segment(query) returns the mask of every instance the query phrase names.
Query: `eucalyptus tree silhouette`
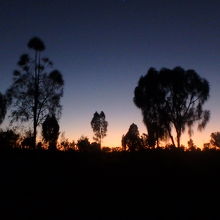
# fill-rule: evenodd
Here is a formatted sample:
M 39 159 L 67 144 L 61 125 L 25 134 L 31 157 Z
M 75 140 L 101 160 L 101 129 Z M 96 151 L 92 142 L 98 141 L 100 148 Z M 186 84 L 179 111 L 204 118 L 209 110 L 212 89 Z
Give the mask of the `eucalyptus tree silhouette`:
M 193 70 L 185 70 L 179 66 L 171 70 L 163 67 L 160 71 L 150 68 L 147 74 L 141 77 L 134 92 L 134 102 L 138 108 L 142 110 L 144 121 L 148 131 L 148 135 L 152 137 L 157 137 L 154 139 L 162 138 L 166 138 L 169 136 L 174 146 L 175 144 L 171 131 L 173 127 L 175 129 L 176 133 L 177 146 L 180 147 L 180 141 L 181 135 L 187 126 L 190 136 L 192 133 L 192 126 L 198 121 L 198 129 L 200 130 L 204 128 L 209 120 L 210 112 L 206 110 L 203 110 L 203 105 L 207 100 L 209 96 L 209 85 L 207 80 L 202 78 Z
M 44 122 L 43 121 L 42 128 L 42 134 L 44 141 L 49 143 L 49 150 L 56 150 L 57 140 L 60 133 L 59 130 L 59 125 L 57 120 L 54 114 L 52 115 L 48 115 Z
M 134 102 L 137 107 L 141 108 L 142 111 L 144 124 L 146 125 L 148 133 L 148 142 L 150 146 L 154 147 L 156 143 L 159 145 L 159 140 L 167 137 L 169 132 L 172 141 L 174 144 L 173 138 L 171 134 L 171 130 L 170 123 L 166 120 L 165 122 L 165 117 L 163 113 L 163 110 L 165 106 L 164 99 L 164 92 L 161 88 L 159 81 L 159 73 L 154 68 L 150 68 L 148 72 L 145 76 L 140 78 L 138 85 L 135 89 L 135 93 Z
M 101 143 L 103 138 L 106 136 L 108 123 L 105 119 L 105 115 L 103 111 L 101 111 L 100 114 L 97 112 L 95 112 L 91 122 L 91 126 L 95 135 L 94 138 L 94 140 L 98 142 L 100 146 L 101 149 Z
M 11 112 L 12 122 L 20 120 L 22 122 L 31 120 L 33 124 L 34 148 L 36 145 L 37 127 L 44 121 L 48 114 L 54 114 L 58 117 L 60 115 L 61 111 L 60 99 L 63 95 L 63 91 L 64 81 L 61 73 L 57 70 L 53 70 L 48 72 L 49 68 L 52 68 L 52 63 L 49 59 L 45 57 L 41 57 L 42 53 L 45 49 L 44 42 L 40 39 L 34 36 L 28 43 L 28 48 L 34 51 L 34 55 L 33 57 L 27 54 L 21 55 L 18 65 L 19 69 L 14 71 L 13 83 L 7 93 L 9 96 L 12 103 L 12 114 Z
M 7 109 L 7 102 L 6 97 L 2 94 L 0 92 L 0 125 L 2 123 L 5 117 Z
M 132 123 L 129 128 L 129 129 L 125 136 L 124 134 L 122 137 L 122 146 L 123 150 L 127 150 L 127 149 L 132 152 L 135 151 L 139 151 L 142 146 L 142 141 L 140 137 L 139 136 L 139 132 L 138 128 L 136 124 Z
M 213 132 L 215 133 L 211 133 L 211 138 L 210 143 L 214 146 L 220 148 L 220 132 Z

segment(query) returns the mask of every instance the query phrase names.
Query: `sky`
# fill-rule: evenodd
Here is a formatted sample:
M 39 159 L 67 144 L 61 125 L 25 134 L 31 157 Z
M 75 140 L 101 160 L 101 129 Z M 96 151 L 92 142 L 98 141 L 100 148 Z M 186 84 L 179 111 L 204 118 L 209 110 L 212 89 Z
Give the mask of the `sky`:
M 26 45 L 30 38 L 37 36 L 43 40 L 46 46 L 45 56 L 49 57 L 54 63 L 54 68 L 61 71 L 65 80 L 64 95 L 61 102 L 63 107 L 62 116 L 60 120 L 61 132 L 65 132 L 66 138 L 77 140 L 82 135 L 87 136 L 92 141 L 93 133 L 90 123 L 95 111 L 104 111 L 109 124 L 107 135 L 103 142 L 103 146 L 121 146 L 121 136 L 126 133 L 131 123 L 138 124 L 140 133 L 147 133 L 146 129 L 142 121 L 141 111 L 133 103 L 134 90 L 141 75 L 145 75 L 150 67 L 160 69 L 164 67 L 171 68 L 181 66 L 186 69 L 193 69 L 202 77 L 207 79 L 210 84 L 210 100 L 205 104 L 205 108 L 211 110 L 211 118 L 204 132 L 197 132 L 195 126 L 193 138 L 194 142 L 199 146 L 209 141 L 211 132 L 220 131 L 220 118 L 219 114 L 220 104 L 220 72 L 220 1 L 214 0 L 152 0 L 81 0 L 77 1 L 71 0 L 0 0 L 0 92 L 4 93 L 12 81 L 12 74 L 20 55 L 28 52 Z M 187 143 L 188 137 L 186 133 L 182 139 L 183 145 Z M 7 126 L 8 119 L 6 118 L 3 126 Z

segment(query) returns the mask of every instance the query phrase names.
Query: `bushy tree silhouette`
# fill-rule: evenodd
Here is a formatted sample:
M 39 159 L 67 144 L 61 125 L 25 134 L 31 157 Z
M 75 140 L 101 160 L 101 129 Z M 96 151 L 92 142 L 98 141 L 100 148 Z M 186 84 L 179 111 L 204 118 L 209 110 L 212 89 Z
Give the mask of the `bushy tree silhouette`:
M 208 121 L 210 115 L 209 111 L 203 109 L 203 105 L 209 96 L 209 85 L 207 80 L 202 78 L 193 70 L 185 70 L 179 66 L 171 70 L 163 67 L 160 71 L 150 68 L 147 74 L 141 77 L 134 92 L 134 102 L 138 108 L 142 109 L 143 120 L 147 128 L 149 137 L 156 140 L 164 138 L 170 137 L 173 145 L 175 145 L 174 139 L 171 132 L 172 128 L 174 128 L 176 132 L 177 146 L 180 147 L 180 140 L 182 132 L 188 127 L 190 135 L 192 132 L 192 127 L 196 121 L 198 124 L 198 129 L 200 130 L 204 128 Z
M 43 121 L 42 128 L 42 134 L 44 141 L 49 143 L 49 150 L 56 150 L 56 148 L 58 137 L 60 132 L 59 131 L 59 125 L 57 120 L 54 114 L 52 115 L 48 115 L 44 122 Z
M 98 142 L 100 146 L 101 149 L 101 143 L 103 138 L 106 136 L 108 123 L 105 119 L 105 115 L 103 111 L 100 112 L 102 113 L 95 112 L 93 117 L 91 123 L 92 128 L 95 135 L 94 140 Z
M 77 142 L 77 146 L 79 151 L 82 152 L 88 152 L 90 149 L 90 143 L 88 138 L 83 136 L 81 136 L 81 137 Z
M 26 132 L 25 136 L 22 141 L 21 144 L 22 148 L 30 148 L 28 149 L 32 148 L 33 150 L 34 144 L 34 137 L 32 132 L 30 131 L 32 130 L 30 130 Z
M 6 149 L 4 150 L 15 148 L 17 144 L 17 142 L 19 138 L 19 134 L 17 134 L 14 130 L 10 129 L 5 130 L 7 131 L 0 130 L 0 148 L 2 149 Z
M 143 145 L 142 146 L 142 141 L 140 137 L 139 138 L 139 133 L 137 125 L 133 123 L 133 124 L 130 125 L 128 132 L 127 131 L 126 135 L 123 135 L 122 138 L 122 146 L 123 150 L 127 150 L 127 149 L 132 152 L 135 151 L 141 150 L 140 149 Z
M 210 143 L 215 147 L 216 147 L 220 148 L 220 132 L 215 132 L 211 133 L 211 138 Z
M 197 148 L 192 139 L 190 137 L 190 140 L 188 142 L 188 149 L 189 151 L 193 151 L 197 150 Z
M 22 122 L 31 120 L 33 122 L 33 126 L 34 146 L 36 146 L 37 126 L 43 123 L 43 122 L 49 113 L 58 116 L 61 111 L 60 99 L 63 94 L 63 89 L 64 81 L 61 73 L 58 70 L 48 71 L 52 66 L 52 62 L 48 58 L 42 57 L 42 53 L 45 49 L 44 42 L 40 39 L 34 36 L 28 43 L 28 48 L 34 50 L 34 55 L 33 57 L 27 54 L 21 55 L 18 65 L 19 69 L 14 71 L 13 83 L 7 93 L 9 96 L 12 103 L 12 122 L 20 120 Z

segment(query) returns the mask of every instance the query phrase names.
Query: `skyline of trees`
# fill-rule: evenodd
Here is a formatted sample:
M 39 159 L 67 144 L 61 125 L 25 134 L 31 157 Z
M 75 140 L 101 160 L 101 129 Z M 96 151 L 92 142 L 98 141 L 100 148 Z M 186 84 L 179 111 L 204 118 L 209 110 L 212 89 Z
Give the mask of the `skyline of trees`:
M 209 85 L 207 80 L 202 78 L 193 70 L 185 70 L 181 67 L 176 67 L 173 69 L 162 68 L 159 72 L 153 68 L 149 69 L 146 75 L 140 78 L 137 86 L 134 91 L 134 96 L 133 100 L 136 106 L 141 109 L 143 116 L 143 121 L 146 126 L 148 133 L 140 136 L 137 125 L 133 123 L 126 134 L 122 136 L 122 148 L 131 151 L 136 151 L 146 146 L 151 147 L 160 146 L 160 141 L 170 139 L 173 146 L 181 147 L 180 137 L 187 127 L 190 139 L 188 143 L 189 146 L 194 146 L 191 138 L 192 128 L 195 122 L 198 122 L 198 129 L 204 128 L 208 121 L 210 116 L 209 111 L 202 108 L 209 96 Z M 8 110 L 11 110 L 11 116 L 12 122 L 19 121 L 24 122 L 31 121 L 33 125 L 26 133 L 23 137 L 22 146 L 36 148 L 37 127 L 42 124 L 42 133 L 43 141 L 49 143 L 49 149 L 56 149 L 56 144 L 59 134 L 59 124 L 58 120 L 61 115 L 61 109 L 60 100 L 63 95 L 64 80 L 61 73 L 56 70 L 49 70 L 53 65 L 51 61 L 46 57 L 42 57 L 42 52 L 46 49 L 43 42 L 39 37 L 34 37 L 27 43 L 28 49 L 33 50 L 33 56 L 26 54 L 21 55 L 18 64 L 18 69 L 13 72 L 13 82 L 7 91 L 5 96 L 0 93 L 0 124 L 1 124 Z M 99 113 L 95 112 L 90 123 L 94 134 L 94 140 L 98 143 L 101 149 L 102 140 L 107 134 L 108 123 L 105 119 L 105 115 L 103 111 Z M 211 134 L 211 145 L 219 147 L 217 132 Z M 77 141 L 87 142 L 87 146 L 94 145 L 94 149 L 98 147 L 94 143 L 90 143 L 86 137 L 82 138 Z M 173 135 L 174 129 L 176 132 L 176 143 Z

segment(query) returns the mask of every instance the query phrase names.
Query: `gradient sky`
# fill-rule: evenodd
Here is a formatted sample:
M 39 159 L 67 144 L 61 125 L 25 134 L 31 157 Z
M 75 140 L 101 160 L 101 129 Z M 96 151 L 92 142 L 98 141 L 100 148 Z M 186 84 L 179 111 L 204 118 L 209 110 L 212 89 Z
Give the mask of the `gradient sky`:
M 211 119 L 203 133 L 194 132 L 193 140 L 199 147 L 203 143 L 209 141 L 211 132 L 220 131 L 220 118 L 219 114 L 220 102 L 220 1 L 205 0 L 170 0 L 151 1 L 133 0 L 78 0 L 0 0 L 0 91 L 4 92 L 12 81 L 12 73 L 21 54 L 27 51 L 26 44 L 31 37 L 38 36 L 45 42 L 47 49 L 44 54 L 54 62 L 54 67 L 62 72 L 65 82 L 64 97 L 62 98 L 63 114 L 60 121 L 61 129 L 70 140 L 76 140 L 82 135 L 88 136 L 92 140 L 93 133 L 90 124 L 94 112 L 103 110 L 109 123 L 108 134 L 104 141 L 104 146 L 120 146 L 122 134 L 126 133 L 131 123 L 136 123 L 141 133 L 146 131 L 145 127 L 142 122 L 142 118 L 140 110 L 136 108 L 132 101 L 134 89 L 141 75 L 145 74 L 150 67 L 160 68 L 164 67 L 173 68 L 178 65 L 186 69 L 195 69 L 199 75 L 207 79 L 210 83 L 210 98 L 205 107 L 211 111 Z M 185 145 L 187 135 L 182 140 Z M 8 124 L 6 119 L 4 124 Z

